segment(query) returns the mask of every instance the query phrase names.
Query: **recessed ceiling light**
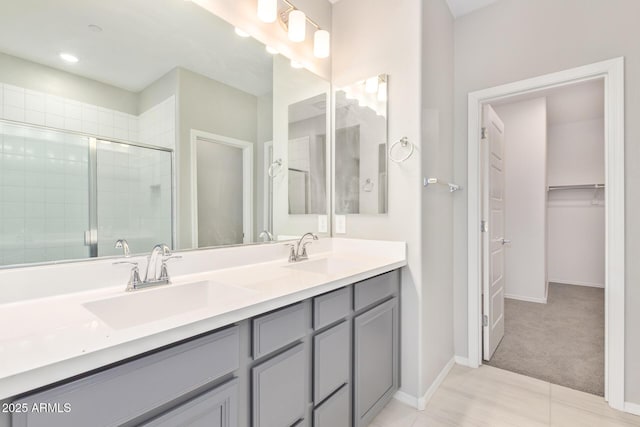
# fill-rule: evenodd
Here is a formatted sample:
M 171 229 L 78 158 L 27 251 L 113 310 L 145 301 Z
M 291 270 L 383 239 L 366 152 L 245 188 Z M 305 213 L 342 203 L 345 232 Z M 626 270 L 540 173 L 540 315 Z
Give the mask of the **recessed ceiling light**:
M 88 24 L 88 29 L 92 32 L 101 32 L 104 30 L 99 26 L 94 24 L 90 24 L 89 26 Z
M 241 29 L 237 27 L 235 27 L 235 33 L 239 36 L 245 38 L 250 36 L 248 33 Z
M 59 54 L 60 58 L 67 62 L 72 63 L 77 63 L 79 60 L 76 56 L 69 53 L 63 53 L 65 52 Z
M 274 55 L 279 53 L 278 50 L 272 47 L 268 46 L 266 46 L 266 51 L 269 53 Z

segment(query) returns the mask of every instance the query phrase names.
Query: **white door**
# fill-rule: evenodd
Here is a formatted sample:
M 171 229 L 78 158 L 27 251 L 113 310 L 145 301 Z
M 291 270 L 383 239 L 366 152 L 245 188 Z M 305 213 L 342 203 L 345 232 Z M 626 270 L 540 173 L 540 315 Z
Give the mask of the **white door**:
M 505 320 L 504 315 L 504 289 L 505 285 L 504 268 L 504 160 L 504 125 L 493 109 L 486 104 L 483 111 L 483 136 L 482 140 L 483 166 L 483 219 L 487 225 L 483 236 L 483 358 L 489 361 L 504 335 Z

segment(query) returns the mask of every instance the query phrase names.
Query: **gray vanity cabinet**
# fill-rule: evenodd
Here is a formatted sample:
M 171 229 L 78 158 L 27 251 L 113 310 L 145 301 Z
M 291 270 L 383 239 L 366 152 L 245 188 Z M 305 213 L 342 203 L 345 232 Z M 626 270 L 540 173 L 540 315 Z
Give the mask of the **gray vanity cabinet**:
M 70 411 L 61 413 L 28 412 L 11 414 L 11 427 L 110 427 L 114 426 L 175 427 L 365 427 L 398 390 L 399 271 L 392 271 L 314 297 L 163 348 L 12 400 L 16 405 L 70 405 Z
M 175 408 L 155 419 L 147 423 L 142 424 L 141 427 L 237 427 L 238 409 L 238 380 L 234 379 Z
M 252 368 L 252 426 L 257 427 L 274 427 L 278 426 L 287 427 L 294 425 L 300 420 L 304 418 L 307 406 L 307 386 L 308 364 L 306 355 L 304 351 L 304 344 L 301 343 L 286 351 Z
M 355 317 L 354 322 L 354 427 L 366 426 L 379 411 L 389 400 L 398 387 L 398 297 L 393 298 Z

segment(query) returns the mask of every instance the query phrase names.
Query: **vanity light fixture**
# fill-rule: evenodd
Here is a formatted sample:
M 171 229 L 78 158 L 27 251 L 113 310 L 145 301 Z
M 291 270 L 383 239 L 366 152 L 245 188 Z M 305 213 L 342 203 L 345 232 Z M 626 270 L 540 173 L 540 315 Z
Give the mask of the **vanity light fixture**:
M 327 30 L 317 29 L 314 34 L 314 55 L 318 58 L 327 58 L 330 53 L 330 34 Z
M 72 63 L 77 63 L 79 60 L 75 55 L 68 53 L 63 52 L 59 54 L 60 58 L 67 62 Z
M 272 23 L 276 21 L 278 12 L 277 9 L 277 4 L 278 0 L 258 0 L 258 6 L 257 13 L 260 20 L 266 23 Z
M 288 36 L 291 41 L 296 42 L 304 42 L 306 35 L 306 17 L 305 13 L 299 10 L 295 9 L 290 11 L 288 17 Z
M 235 33 L 239 36 L 245 38 L 250 36 L 249 33 L 248 33 L 241 29 L 237 27 L 235 27 Z
M 308 23 L 315 28 L 313 52 L 315 57 L 320 58 L 327 58 L 330 54 L 330 34 L 327 30 L 323 30 L 318 24 L 295 6 L 288 0 L 281 0 L 288 6 L 277 13 L 279 22 L 288 34 L 288 38 L 292 41 L 297 43 L 305 41 L 306 35 L 306 24 Z M 263 2 L 271 4 L 271 1 L 277 5 L 277 0 L 259 0 L 258 3 L 258 16 L 263 22 L 272 22 L 262 19 L 261 3 Z

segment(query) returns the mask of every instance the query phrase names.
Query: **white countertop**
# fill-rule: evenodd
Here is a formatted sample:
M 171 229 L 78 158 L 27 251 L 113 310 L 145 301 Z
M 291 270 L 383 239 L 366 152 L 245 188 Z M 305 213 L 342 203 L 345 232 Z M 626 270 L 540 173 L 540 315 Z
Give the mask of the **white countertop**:
M 325 246 L 323 252 L 311 253 L 309 260 L 290 265 L 286 258 L 174 276 L 170 285 L 127 293 L 124 285 L 103 287 L 88 291 L 68 293 L 0 304 L 0 399 L 17 395 L 201 333 L 213 330 L 268 311 L 294 303 L 406 265 L 406 245 L 402 242 L 388 242 L 339 239 L 326 239 L 334 242 Z M 310 271 L 294 266 L 304 263 L 317 263 L 329 258 L 333 263 L 327 271 Z M 234 253 L 242 256 L 242 248 L 235 248 Z M 99 310 L 105 303 L 107 316 Z

